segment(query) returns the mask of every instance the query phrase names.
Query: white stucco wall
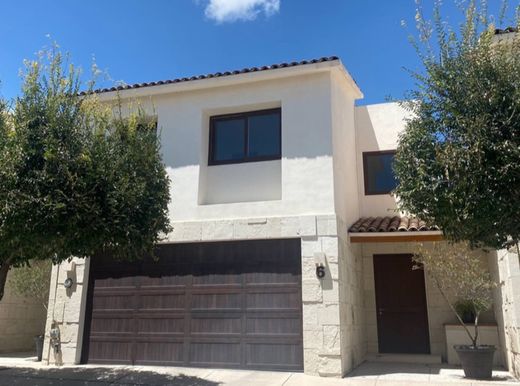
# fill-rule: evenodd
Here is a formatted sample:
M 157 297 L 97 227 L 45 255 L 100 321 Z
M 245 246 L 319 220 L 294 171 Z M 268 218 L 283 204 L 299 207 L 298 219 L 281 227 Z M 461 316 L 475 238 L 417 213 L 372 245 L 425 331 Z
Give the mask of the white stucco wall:
M 399 133 L 403 131 L 405 127 L 405 119 L 409 113 L 401 107 L 398 103 L 383 103 L 365 106 L 359 106 L 355 108 L 356 129 L 357 143 L 357 163 L 358 177 L 357 182 L 358 192 L 360 199 L 360 210 L 361 216 L 390 216 L 395 214 L 396 207 L 395 198 L 388 194 L 384 195 L 365 195 L 364 188 L 363 161 L 362 152 L 390 150 L 395 150 L 397 147 Z
M 347 233 L 348 227 L 359 218 L 360 211 L 359 206 L 357 183 L 358 178 L 354 100 L 338 74 L 332 74 L 332 86 L 331 91 L 334 189 L 334 200 L 335 210 L 338 220 L 339 281 L 333 283 L 339 290 L 342 373 L 346 374 L 363 361 L 366 353 L 365 338 L 365 316 L 363 308 L 362 260 L 359 253 L 359 247 L 350 244 Z
M 172 181 L 170 216 L 172 221 L 189 221 L 319 213 L 334 213 L 331 113 L 331 89 L 329 73 L 318 73 L 245 85 L 232 86 L 172 94 L 154 97 L 151 102 L 158 117 L 158 126 L 161 130 L 163 158 Z M 282 156 L 281 161 L 208 166 L 209 117 L 214 115 L 263 109 L 281 106 L 282 116 Z

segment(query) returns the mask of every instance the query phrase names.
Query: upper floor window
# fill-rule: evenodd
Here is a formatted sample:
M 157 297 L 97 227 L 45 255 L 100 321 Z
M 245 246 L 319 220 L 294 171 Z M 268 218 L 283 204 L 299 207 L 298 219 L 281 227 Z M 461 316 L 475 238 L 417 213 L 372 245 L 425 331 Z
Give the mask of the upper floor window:
M 244 113 L 214 116 L 210 118 L 209 164 L 213 165 L 281 159 L 281 108 L 248 112 Z
M 397 181 L 393 169 L 393 162 L 395 154 L 394 150 L 389 151 L 364 152 L 363 157 L 364 179 L 365 195 L 388 194 L 397 186 Z

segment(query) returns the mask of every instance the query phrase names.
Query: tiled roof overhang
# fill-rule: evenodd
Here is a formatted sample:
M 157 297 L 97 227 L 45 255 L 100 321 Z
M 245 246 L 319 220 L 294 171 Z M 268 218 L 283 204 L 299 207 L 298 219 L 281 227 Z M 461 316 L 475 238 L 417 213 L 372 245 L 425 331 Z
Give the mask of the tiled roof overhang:
M 415 217 L 401 216 L 382 216 L 378 217 L 362 217 L 349 228 L 350 241 L 354 243 L 379 242 L 398 242 L 421 241 L 438 241 L 443 239 L 442 233 L 437 226 L 432 226 L 421 220 Z
M 495 35 L 497 35 L 509 33 L 514 33 L 519 32 L 519 29 L 516 27 L 508 27 L 504 29 L 495 29 Z
M 251 73 L 262 72 L 272 70 L 302 66 L 322 63 L 339 61 L 338 56 L 331 56 L 329 57 L 323 57 L 315 59 L 280 63 L 256 67 L 251 67 L 230 71 L 210 73 L 201 75 L 171 79 L 163 80 L 152 82 L 134 83 L 136 84 L 123 85 L 107 88 L 102 88 L 91 91 L 97 94 L 143 88 L 164 85 L 189 82 L 214 78 L 222 78 L 237 75 Z M 86 95 L 86 92 L 81 92 L 80 95 Z

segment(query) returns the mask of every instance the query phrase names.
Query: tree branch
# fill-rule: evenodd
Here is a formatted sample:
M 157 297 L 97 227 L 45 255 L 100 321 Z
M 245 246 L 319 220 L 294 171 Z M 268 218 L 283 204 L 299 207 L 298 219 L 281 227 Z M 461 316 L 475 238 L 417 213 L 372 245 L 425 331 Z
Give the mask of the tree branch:
M 437 287 L 442 296 L 445 300 L 452 311 L 453 311 L 457 318 L 459 322 L 463 327 L 472 342 L 473 343 L 474 343 L 476 339 L 474 339 L 471 333 L 462 319 L 450 301 L 448 297 L 443 290 L 437 278 L 434 275 L 434 280 Z

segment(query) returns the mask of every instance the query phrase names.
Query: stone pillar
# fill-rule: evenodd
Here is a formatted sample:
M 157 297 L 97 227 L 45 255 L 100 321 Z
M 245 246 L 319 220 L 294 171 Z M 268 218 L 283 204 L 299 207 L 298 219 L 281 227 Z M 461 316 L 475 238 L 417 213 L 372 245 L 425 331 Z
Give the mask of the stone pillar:
M 52 271 L 50 284 L 49 305 L 46 324 L 44 348 L 42 361 L 46 364 L 53 364 L 58 365 L 79 363 L 81 352 L 81 341 L 83 329 L 84 309 L 86 302 L 86 290 L 88 282 L 87 275 L 85 275 L 86 267 L 89 263 L 84 259 L 74 258 L 70 262 L 66 261 L 58 265 L 53 266 Z M 50 345 L 50 338 L 49 334 L 53 321 L 55 321 L 60 330 L 61 340 L 60 352 L 56 354 Z M 70 289 L 66 289 L 63 284 L 67 278 L 73 279 L 73 284 Z
M 341 341 L 340 334 L 339 276 L 338 262 L 339 258 L 339 247 L 337 230 L 336 216 L 316 216 L 316 235 L 302 237 L 302 278 L 303 322 L 304 373 L 312 375 L 329 376 L 342 377 Z M 317 279 L 316 274 L 314 256 L 314 252 L 324 252 L 326 259 L 326 273 L 324 279 Z
M 508 369 L 515 377 L 520 377 L 520 264 L 517 246 L 513 246 L 510 250 L 501 250 L 490 253 L 490 269 L 495 279 L 500 283 L 500 287 L 495 291 L 495 313 L 498 324 L 501 343 Z
M 364 306 L 363 265 L 363 261 L 359 245 L 352 245 L 348 238 L 347 224 L 338 219 L 339 237 L 339 281 L 341 341 L 342 375 L 345 375 L 365 360 L 367 346 L 366 343 L 366 323 Z

